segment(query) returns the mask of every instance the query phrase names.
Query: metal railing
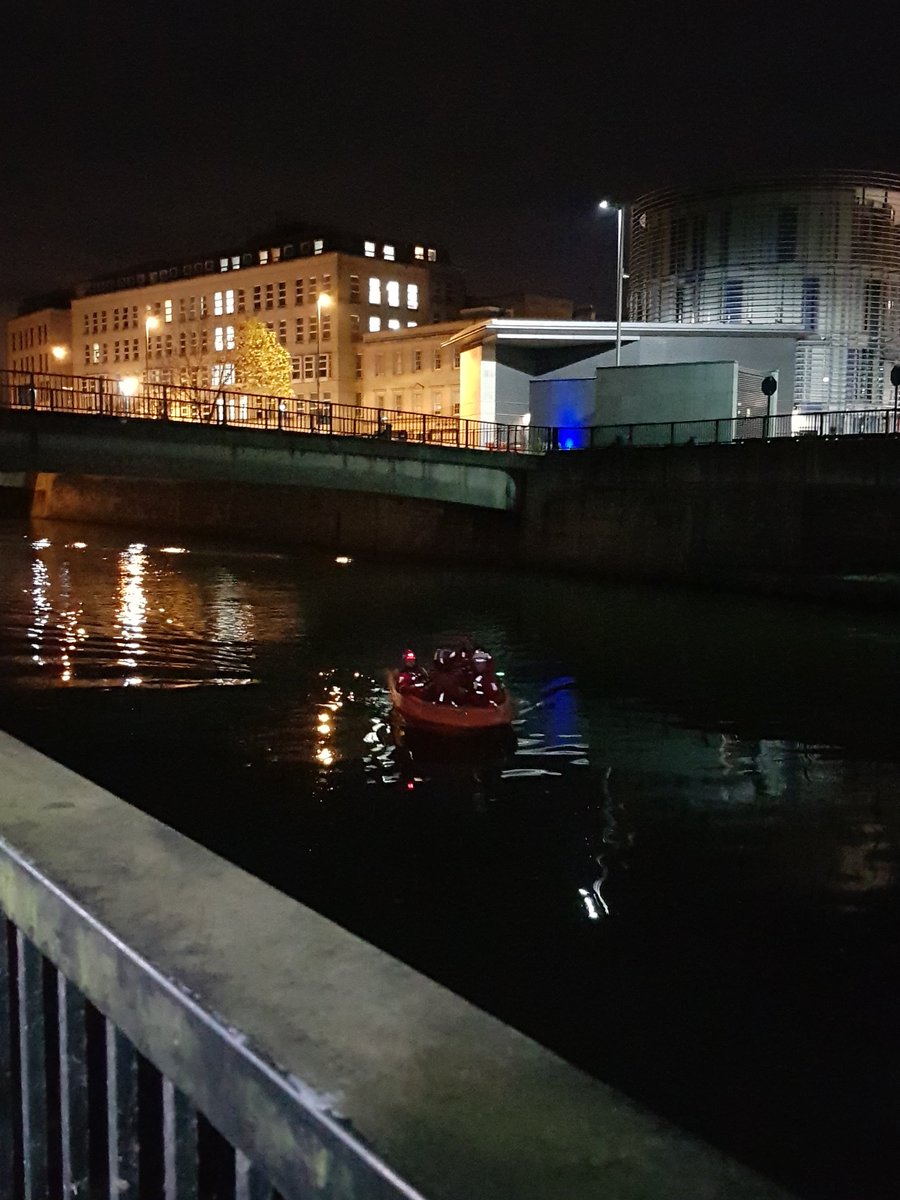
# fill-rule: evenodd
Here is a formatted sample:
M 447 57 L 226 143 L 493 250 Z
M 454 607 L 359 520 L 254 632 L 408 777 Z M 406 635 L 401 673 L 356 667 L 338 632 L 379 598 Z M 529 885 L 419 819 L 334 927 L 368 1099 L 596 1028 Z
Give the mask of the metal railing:
M 333 436 L 375 438 L 465 449 L 534 454 L 544 454 L 550 446 L 550 429 L 511 423 L 495 423 L 457 417 L 270 396 L 224 388 L 189 387 L 160 383 L 141 383 L 132 394 L 124 394 L 118 380 L 99 377 L 4 371 L 0 373 L 0 407 L 58 413 L 183 422 Z
M 477 1194 L 534 1200 L 725 1195 L 738 1200 L 784 1200 L 779 1189 L 629 1104 L 623 1097 L 404 965 L 5 734 L 0 733 L 0 1194 L 4 1200 L 123 1200 L 424 1200 L 469 1200 Z
M 178 422 L 345 437 L 367 438 L 465 449 L 538 455 L 558 450 L 712 444 L 790 438 L 900 434 L 900 416 L 896 408 L 809 412 L 689 421 L 653 422 L 571 427 L 495 423 L 456 417 L 269 396 L 239 391 L 156 383 L 141 384 L 133 395 L 124 395 L 117 380 L 99 377 L 0 371 L 0 408 Z
M 779 414 L 709 420 L 622 424 L 592 427 L 588 429 L 551 431 L 551 444 L 564 447 L 566 437 L 577 439 L 576 443 L 592 449 L 616 446 L 671 446 L 696 444 L 735 443 L 753 440 L 793 439 L 808 437 L 834 438 L 838 437 L 900 434 L 900 416 L 895 408 Z

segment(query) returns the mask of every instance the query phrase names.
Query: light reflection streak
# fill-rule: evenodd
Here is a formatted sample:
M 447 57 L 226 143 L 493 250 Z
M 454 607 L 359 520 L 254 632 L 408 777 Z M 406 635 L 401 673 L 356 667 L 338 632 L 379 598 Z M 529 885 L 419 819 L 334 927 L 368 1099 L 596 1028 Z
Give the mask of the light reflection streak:
M 34 651 L 33 660 L 39 667 L 46 664 L 43 656 L 44 646 L 44 633 L 52 608 L 49 598 L 50 577 L 46 565 L 41 559 L 35 559 L 32 564 L 32 588 L 31 593 L 33 618 L 28 633 L 32 650 Z
M 119 555 L 116 617 L 119 634 L 120 656 L 117 661 L 118 665 L 134 669 L 138 665 L 137 658 L 145 653 L 142 643 L 146 637 L 145 628 L 148 604 L 145 589 L 145 578 L 147 567 L 146 546 L 141 543 L 132 543 Z M 128 687 L 142 682 L 139 676 L 131 676 L 125 682 Z

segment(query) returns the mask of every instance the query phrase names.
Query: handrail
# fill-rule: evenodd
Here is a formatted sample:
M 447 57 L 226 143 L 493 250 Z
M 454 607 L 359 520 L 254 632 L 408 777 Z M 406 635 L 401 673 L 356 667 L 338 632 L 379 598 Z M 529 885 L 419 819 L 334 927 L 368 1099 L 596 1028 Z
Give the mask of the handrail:
M 4 1197 L 25 1200 L 91 1195 L 143 1195 L 150 1174 L 163 1183 L 155 1195 L 197 1197 L 204 1168 L 229 1172 L 236 1200 L 271 1199 L 273 1187 L 286 1200 L 423 1200 L 538 1200 L 692 1196 L 771 1200 L 785 1196 L 780 1189 L 640 1110 L 627 1099 L 423 976 L 13 738 L 0 732 L 0 934 L 0 1038 L 0 1176 Z
M 119 380 L 101 377 L 0 370 L 0 408 L 109 417 L 159 420 L 283 431 L 288 433 L 359 437 L 419 443 L 435 446 L 509 453 L 543 454 L 550 444 L 550 428 L 483 421 L 457 417 L 265 395 L 232 388 L 208 388 L 159 383 L 140 383 L 131 394 L 123 394 Z
M 248 393 L 233 388 L 219 389 L 152 383 L 142 383 L 132 395 L 122 394 L 118 380 L 97 376 L 80 376 L 0 370 L 0 408 L 150 420 L 162 420 L 332 436 L 369 438 L 495 452 L 543 455 L 551 451 L 619 447 L 698 445 L 790 438 L 895 435 L 900 433 L 900 411 L 890 408 L 753 415 L 744 417 L 564 427 L 489 422 L 464 418 Z

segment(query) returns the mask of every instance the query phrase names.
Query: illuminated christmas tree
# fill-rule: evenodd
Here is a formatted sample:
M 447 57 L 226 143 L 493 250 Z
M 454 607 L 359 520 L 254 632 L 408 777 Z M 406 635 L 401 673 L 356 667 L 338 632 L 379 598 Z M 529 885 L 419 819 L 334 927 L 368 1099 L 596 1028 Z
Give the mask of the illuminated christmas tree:
M 292 397 L 292 362 L 288 350 L 280 344 L 274 332 L 259 320 L 248 320 L 237 327 L 233 352 L 234 372 L 234 385 L 249 393 L 283 397 Z

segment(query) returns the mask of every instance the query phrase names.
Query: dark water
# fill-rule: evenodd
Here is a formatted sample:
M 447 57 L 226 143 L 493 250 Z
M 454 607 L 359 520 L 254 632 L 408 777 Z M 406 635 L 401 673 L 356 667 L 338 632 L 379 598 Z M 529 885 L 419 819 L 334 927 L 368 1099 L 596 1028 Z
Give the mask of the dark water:
M 791 603 L 600 585 L 474 568 L 468 571 L 334 559 L 341 551 L 290 556 L 193 541 L 166 547 L 166 538 L 82 526 L 0 523 L 0 724 L 11 732 L 463 994 L 684 1127 L 809 1197 L 880 1198 L 900 1193 L 898 874 L 900 754 L 896 737 L 900 620 Z M 448 630 L 472 630 L 493 649 L 523 707 L 514 746 L 492 741 L 467 751 L 392 742 L 382 673 L 408 644 L 425 653 Z

